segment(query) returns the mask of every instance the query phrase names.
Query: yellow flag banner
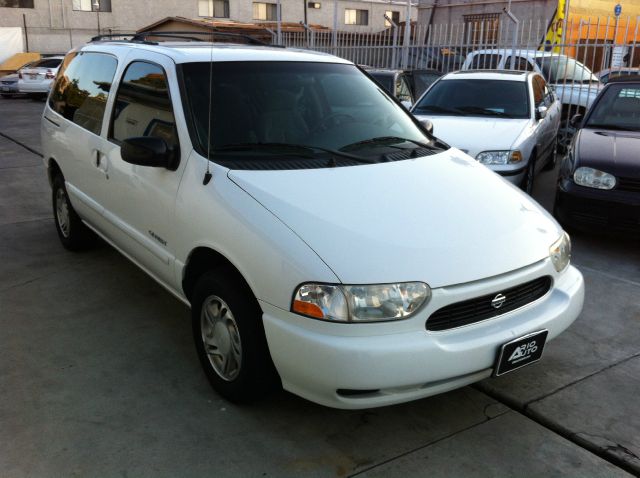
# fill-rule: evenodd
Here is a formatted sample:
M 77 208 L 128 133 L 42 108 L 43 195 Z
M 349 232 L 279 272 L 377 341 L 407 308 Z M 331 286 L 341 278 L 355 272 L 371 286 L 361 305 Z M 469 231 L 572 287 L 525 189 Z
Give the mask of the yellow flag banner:
M 566 0 L 558 0 L 558 4 L 555 13 L 548 26 L 545 37 L 541 42 L 539 49 L 541 51 L 547 51 L 560 52 L 560 47 L 562 40 L 565 16 L 565 4 Z

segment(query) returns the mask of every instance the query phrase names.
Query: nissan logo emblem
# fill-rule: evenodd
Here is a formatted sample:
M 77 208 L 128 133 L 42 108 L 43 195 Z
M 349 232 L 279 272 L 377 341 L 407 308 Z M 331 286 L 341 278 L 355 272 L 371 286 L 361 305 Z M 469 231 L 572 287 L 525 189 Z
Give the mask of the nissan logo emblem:
M 494 297 L 491 302 L 491 304 L 493 308 L 498 309 L 502 307 L 506 301 L 506 297 L 501 293 L 500 293 Z

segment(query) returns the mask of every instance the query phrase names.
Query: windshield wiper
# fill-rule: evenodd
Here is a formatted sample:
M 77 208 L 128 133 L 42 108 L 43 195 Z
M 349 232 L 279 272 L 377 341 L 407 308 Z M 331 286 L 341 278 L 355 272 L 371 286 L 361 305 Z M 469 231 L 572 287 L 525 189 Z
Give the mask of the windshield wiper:
M 216 152 L 246 151 L 259 150 L 274 154 L 295 154 L 297 157 L 301 152 L 310 153 L 320 151 L 328 153 L 332 155 L 329 165 L 331 166 L 336 165 L 332 158 L 336 156 L 352 160 L 364 164 L 372 164 L 377 162 L 377 160 L 363 157 L 332 149 L 310 145 L 287 143 L 267 142 L 265 143 L 260 142 L 256 143 L 237 143 L 224 145 L 213 150 Z M 307 155 L 307 157 L 313 157 L 313 155 Z
M 464 112 L 456 108 L 447 108 L 435 105 L 426 105 L 422 106 L 417 104 L 416 110 L 423 111 L 429 111 L 437 113 L 444 113 L 462 116 L 466 116 L 465 112 Z
M 584 127 L 596 129 L 601 129 L 621 131 L 627 131 L 636 132 L 640 131 L 640 128 L 636 128 L 628 127 L 620 125 L 595 124 L 594 124 L 588 124 Z
M 479 114 L 489 116 L 494 116 L 508 118 L 513 118 L 513 116 L 506 113 L 493 110 L 492 109 L 475 106 L 464 106 L 459 108 L 461 110 L 465 112 Z
M 357 142 L 344 146 L 341 150 L 347 148 L 364 145 L 386 145 L 397 144 L 403 142 L 410 142 L 415 144 L 423 148 L 434 149 L 434 147 L 424 143 L 414 140 L 406 138 L 393 136 L 382 136 L 368 139 Z

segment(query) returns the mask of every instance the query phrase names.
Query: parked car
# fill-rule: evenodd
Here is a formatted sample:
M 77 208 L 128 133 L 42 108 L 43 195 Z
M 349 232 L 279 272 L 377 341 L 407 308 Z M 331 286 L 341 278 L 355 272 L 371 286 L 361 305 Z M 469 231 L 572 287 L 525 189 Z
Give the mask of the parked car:
M 20 93 L 37 94 L 46 94 L 48 93 L 55 78 L 63 58 L 63 56 L 56 56 L 42 59 L 35 62 L 26 67 L 21 69 L 18 73 L 19 78 L 18 83 L 18 89 Z
M 409 85 L 406 75 L 402 70 L 390 69 L 377 69 L 365 68 L 365 71 L 381 85 L 386 92 L 396 98 L 408 108 L 410 108 L 414 102 L 415 97 L 414 97 Z
M 4 98 L 8 98 L 16 96 L 20 94 L 18 87 L 19 73 L 17 72 L 0 77 L 0 96 Z M 20 69 L 25 68 L 30 66 L 33 62 L 23 65 Z
M 554 214 L 561 222 L 569 227 L 596 232 L 619 232 L 640 236 L 640 163 L 638 153 L 640 149 L 640 81 L 632 82 L 608 83 L 583 119 L 579 114 L 573 120 L 578 130 L 570 149 L 560 168 Z
M 19 95 L 18 84 L 18 73 L 14 73 L 0 78 L 0 96 L 3 98 L 9 98 L 15 95 Z
M 325 54 L 265 46 L 200 43 L 156 43 L 139 34 L 135 42 L 95 41 L 68 54 L 44 110 L 42 124 L 43 157 L 51 184 L 55 228 L 64 247 L 74 251 L 88 246 L 92 229 L 190 307 L 196 350 L 209 381 L 222 396 L 234 401 L 250 400 L 280 381 L 285 389 L 320 404 L 341 408 L 366 408 L 414 400 L 508 372 L 539 359 L 545 343 L 565 330 L 581 312 L 584 290 L 582 275 L 570 263 L 570 240 L 557 223 L 537 203 L 458 150 L 429 135 L 409 113 L 350 62 Z
M 445 72 L 452 72 L 460 69 L 465 59 L 454 47 L 429 46 L 419 46 L 415 47 L 410 47 L 408 53 L 408 60 L 407 69 L 430 69 Z
M 559 146 L 564 150 L 568 147 L 575 130 L 569 121 L 574 114 L 583 114 L 593 101 L 602 87 L 602 83 L 584 64 L 570 57 L 551 52 L 544 52 L 536 50 L 521 50 L 517 49 L 514 58 L 514 70 L 535 71 L 543 75 L 548 84 L 554 89 L 562 105 L 562 112 L 561 125 L 559 131 Z M 461 69 L 511 69 L 513 52 L 510 48 L 504 49 L 488 49 L 473 51 L 468 54 Z
M 406 107 L 410 108 L 417 98 L 421 96 L 432 83 L 443 75 L 436 70 L 405 70 L 383 69 L 377 69 L 364 66 L 364 70 L 370 75 L 389 93 L 400 100 Z
M 555 164 L 557 145 L 557 133 L 560 123 L 560 103 L 541 75 L 533 72 L 489 70 L 483 71 L 461 71 L 445 75 L 432 86 L 419 100 L 411 111 L 419 120 L 429 119 L 433 125 L 434 134 L 448 143 L 460 149 L 530 194 L 536 173 L 544 167 L 552 168 Z
M 424 92 L 439 78 L 444 74 L 438 70 L 430 69 L 417 69 L 415 70 L 408 70 L 404 72 L 406 79 L 413 96 L 414 100 L 416 100 L 421 97 Z
M 603 84 L 607 84 L 611 79 L 621 77 L 631 77 L 637 80 L 638 75 L 640 75 L 640 68 L 621 67 L 619 68 L 612 68 L 604 69 L 599 72 L 595 74 Z

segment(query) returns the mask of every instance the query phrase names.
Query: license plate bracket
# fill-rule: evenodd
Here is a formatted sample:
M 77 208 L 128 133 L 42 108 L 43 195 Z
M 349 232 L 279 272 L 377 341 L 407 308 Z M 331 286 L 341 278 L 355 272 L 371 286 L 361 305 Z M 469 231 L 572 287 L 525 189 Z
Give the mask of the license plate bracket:
M 541 358 L 548 333 L 547 329 L 534 332 L 517 338 L 507 343 L 503 344 L 500 348 L 494 371 L 494 376 L 500 376 L 520 368 L 538 361 Z

